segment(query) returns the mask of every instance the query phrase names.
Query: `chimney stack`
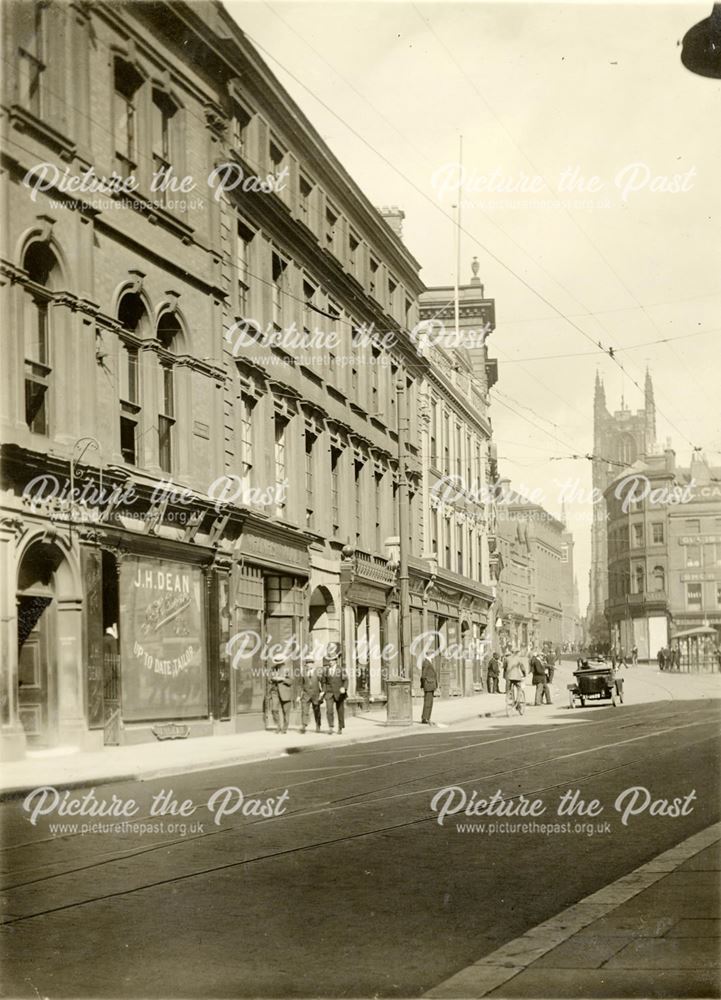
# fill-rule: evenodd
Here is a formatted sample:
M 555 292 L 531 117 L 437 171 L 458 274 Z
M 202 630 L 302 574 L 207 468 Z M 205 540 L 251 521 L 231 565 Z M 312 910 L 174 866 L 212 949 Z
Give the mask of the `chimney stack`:
M 405 217 L 403 210 L 396 206 L 382 207 L 377 210 L 399 239 L 403 239 L 403 221 Z

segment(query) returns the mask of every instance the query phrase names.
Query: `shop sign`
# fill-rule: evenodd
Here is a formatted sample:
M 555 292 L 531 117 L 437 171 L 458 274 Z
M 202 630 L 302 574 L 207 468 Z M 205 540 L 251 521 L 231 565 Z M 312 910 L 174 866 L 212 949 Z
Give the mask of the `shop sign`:
M 274 539 L 250 533 L 243 533 L 240 550 L 244 557 L 256 557 L 273 563 L 297 567 L 307 571 L 309 567 L 309 559 L 306 549 L 295 547 Z
M 120 563 L 120 616 L 122 717 L 127 721 L 188 718 L 206 716 L 208 712 L 208 687 L 203 622 L 203 580 L 201 570 L 182 563 L 128 556 Z

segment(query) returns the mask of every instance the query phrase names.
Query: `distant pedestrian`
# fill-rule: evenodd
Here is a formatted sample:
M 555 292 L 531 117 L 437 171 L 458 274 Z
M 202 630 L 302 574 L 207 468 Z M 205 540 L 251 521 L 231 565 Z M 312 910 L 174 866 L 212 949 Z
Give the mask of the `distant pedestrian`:
M 333 735 L 335 722 L 334 715 L 337 710 L 338 724 L 338 735 L 342 734 L 345 724 L 344 703 L 347 697 L 348 676 L 340 660 L 340 650 L 337 643 L 329 643 L 323 663 L 323 669 L 321 680 L 325 700 L 329 735 Z
M 547 676 L 548 684 L 551 685 L 553 681 L 555 673 L 555 665 L 559 657 L 557 651 L 550 649 L 547 658 L 546 656 L 547 670 Z
M 679 670 L 680 666 L 680 653 L 678 645 L 674 645 L 671 650 L 670 659 L 671 657 L 671 668 L 675 670 Z
M 321 706 L 324 700 L 324 693 L 321 681 L 321 672 L 311 657 L 306 661 L 302 679 L 302 687 L 300 699 L 301 703 L 301 735 L 306 732 L 311 710 L 312 709 L 317 733 L 321 733 Z
M 636 666 L 638 661 L 638 648 L 634 645 L 631 652 L 631 661 L 632 665 Z
M 532 674 L 532 683 L 535 688 L 535 705 L 539 706 L 543 704 L 545 699 L 546 703 L 551 704 L 551 696 L 547 678 L 547 666 L 542 654 L 532 653 L 529 664 Z
M 286 733 L 288 726 L 291 708 L 292 684 L 291 669 L 284 654 L 276 654 L 272 660 L 272 667 L 270 677 L 270 698 L 271 710 L 277 733 Z
M 489 693 L 500 693 L 499 688 L 500 664 L 498 654 L 493 652 L 489 660 L 487 671 L 487 684 Z
M 424 694 L 424 698 L 421 723 L 433 726 L 435 724 L 431 722 L 431 717 L 436 690 L 438 685 L 436 669 L 430 659 L 426 658 L 422 663 L 420 683 Z
M 663 647 L 659 649 L 657 656 L 659 670 L 662 671 L 664 670 L 666 662 L 666 652 Z

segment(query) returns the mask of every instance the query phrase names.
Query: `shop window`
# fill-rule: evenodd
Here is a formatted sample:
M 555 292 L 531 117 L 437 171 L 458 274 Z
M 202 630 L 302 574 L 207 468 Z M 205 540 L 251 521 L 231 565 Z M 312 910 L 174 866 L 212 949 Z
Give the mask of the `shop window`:
M 57 260 L 48 243 L 34 242 L 28 249 L 24 257 L 23 266 L 35 288 L 26 290 L 24 344 L 24 399 L 25 423 L 34 434 L 49 435 L 49 393 L 52 379 L 50 306 L 52 289 L 57 285 L 60 273 Z
M 686 583 L 687 610 L 692 611 L 702 611 L 702 583 Z
M 137 100 L 138 92 L 143 82 L 142 78 L 134 67 L 122 59 L 116 58 L 114 62 L 114 96 L 113 100 L 115 157 L 117 173 L 124 177 L 129 177 L 136 169 L 138 161 L 138 121 Z
M 44 110 L 44 86 L 46 63 L 44 51 L 45 39 L 45 4 L 38 2 L 16 4 L 15 14 L 19 21 L 18 27 L 21 43 L 18 53 L 19 65 L 18 69 L 19 103 L 28 111 L 37 117 L 41 117 Z

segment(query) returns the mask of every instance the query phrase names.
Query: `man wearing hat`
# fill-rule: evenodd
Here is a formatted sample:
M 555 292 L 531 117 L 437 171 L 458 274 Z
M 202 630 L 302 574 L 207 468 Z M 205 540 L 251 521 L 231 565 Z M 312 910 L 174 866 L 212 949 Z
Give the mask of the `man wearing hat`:
M 301 703 L 301 734 L 305 734 L 309 718 L 311 706 L 318 734 L 321 730 L 321 705 L 324 699 L 324 693 L 321 681 L 321 670 L 316 667 L 314 657 L 309 655 L 304 658 L 304 669 L 302 679 L 302 687 L 300 699 Z
M 338 720 L 338 734 L 342 734 L 345 725 L 344 712 L 344 702 L 347 696 L 348 676 L 340 660 L 340 648 L 338 644 L 333 642 L 328 644 L 321 677 L 321 683 L 325 698 L 329 735 L 334 734 L 334 707 L 337 708 Z
M 286 733 L 291 709 L 292 682 L 291 671 L 284 654 L 278 653 L 273 656 L 270 678 L 270 697 L 272 714 L 278 733 Z

